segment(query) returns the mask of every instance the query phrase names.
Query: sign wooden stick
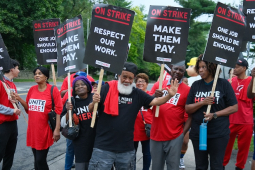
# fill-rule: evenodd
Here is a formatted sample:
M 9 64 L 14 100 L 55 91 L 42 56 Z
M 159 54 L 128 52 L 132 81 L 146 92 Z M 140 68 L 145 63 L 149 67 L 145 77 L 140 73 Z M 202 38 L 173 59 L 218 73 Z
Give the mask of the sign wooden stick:
M 232 84 L 233 71 L 235 69 L 232 68 L 230 72 L 230 74 L 229 83 Z
M 253 78 L 253 82 L 252 93 L 255 93 L 255 78 Z
M 9 90 L 4 82 L 2 82 L 6 92 L 8 96 L 9 97 L 10 97 L 10 93 Z M 16 109 L 18 109 L 17 104 L 18 103 L 12 103 L 13 107 Z M 21 111 L 22 114 L 28 126 L 28 122 L 23 112 Z
M 165 64 L 161 64 L 160 80 L 159 81 L 159 90 L 162 90 L 162 87 L 163 77 Z M 159 106 L 156 106 L 155 118 L 156 117 L 160 116 L 159 115 Z
M 70 76 L 70 72 L 68 72 L 68 100 L 71 104 L 71 87 Z M 70 110 L 68 111 L 69 117 L 69 127 L 72 127 L 72 110 Z
M 218 78 L 220 69 L 220 64 L 218 64 L 215 75 L 212 89 L 211 94 L 210 98 L 211 97 L 214 97 L 214 94 L 217 83 Z M 212 105 L 208 105 L 207 109 L 206 114 L 210 114 L 211 106 Z
M 101 90 L 102 82 L 103 78 L 104 70 L 105 69 L 101 68 L 100 73 L 98 85 L 97 89 L 97 93 L 100 94 Z M 91 123 L 91 127 L 94 128 L 94 127 L 96 116 L 97 111 L 98 107 L 98 103 L 95 103 L 93 111 L 92 119 Z
M 57 86 L 56 82 L 55 69 L 53 62 L 51 65 L 52 73 L 53 82 L 55 86 Z

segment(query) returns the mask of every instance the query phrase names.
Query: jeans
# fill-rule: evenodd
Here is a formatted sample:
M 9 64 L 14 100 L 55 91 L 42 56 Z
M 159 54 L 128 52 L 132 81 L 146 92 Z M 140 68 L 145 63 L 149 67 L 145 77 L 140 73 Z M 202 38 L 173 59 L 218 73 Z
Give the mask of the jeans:
M 150 146 L 150 140 L 145 140 L 147 141 L 140 141 L 142 146 L 143 160 L 143 170 L 149 170 L 151 162 Z M 136 151 L 137 153 L 137 149 L 138 147 L 139 141 L 134 141 L 135 152 Z M 133 169 L 136 169 L 136 161 L 135 162 L 134 166 L 135 168 Z M 136 158 L 134 159 L 136 160 Z
M 89 163 L 89 170 L 111 170 L 113 164 L 114 164 L 116 169 L 119 170 L 133 170 L 134 166 L 134 163 L 135 151 L 119 152 L 114 152 L 103 150 L 96 148 L 94 148 L 93 151 L 92 156 Z
M 65 170 L 71 170 L 72 164 L 73 166 L 74 154 L 74 148 L 72 140 L 66 139 L 66 150 L 65 165 Z

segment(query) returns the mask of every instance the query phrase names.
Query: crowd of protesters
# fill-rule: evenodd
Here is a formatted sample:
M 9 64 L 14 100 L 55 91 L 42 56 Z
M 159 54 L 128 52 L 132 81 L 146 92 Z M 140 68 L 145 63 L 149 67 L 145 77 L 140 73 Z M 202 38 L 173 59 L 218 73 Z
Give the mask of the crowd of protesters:
M 19 76 L 19 62 L 12 60 L 12 68 L 4 73 L 4 83 L 0 82 L 0 163 L 3 159 L 3 170 L 11 169 L 17 142 L 18 133 L 17 128 L 17 120 L 21 110 L 15 106 L 17 102 L 21 103 L 28 115 L 27 141 L 26 146 L 31 147 L 34 157 L 34 170 L 49 170 L 46 159 L 50 147 L 60 139 L 60 129 L 68 126 L 70 117 L 68 113 L 70 110 L 73 122 L 79 126 L 79 134 L 74 140 L 66 139 L 66 147 L 65 170 L 70 170 L 73 166 L 77 170 L 132 170 L 136 169 L 136 154 L 140 141 L 143 155 L 143 170 L 163 170 L 166 164 L 167 170 L 176 170 L 180 168 L 185 168 L 183 157 L 187 150 L 188 142 L 190 138 L 194 149 L 196 170 L 205 170 L 209 168 L 213 170 L 225 169 L 229 161 L 235 139 L 238 138 L 238 153 L 236 159 L 236 170 L 244 169 L 247 160 L 253 132 L 253 102 L 255 95 L 252 91 L 255 74 L 255 68 L 251 71 L 251 76 L 247 76 L 248 62 L 244 59 L 238 59 L 234 71 L 235 76 L 229 81 L 218 77 L 214 97 L 210 97 L 217 65 L 203 60 L 201 54 L 196 60 L 195 71 L 202 77 L 190 86 L 188 80 L 184 75 L 186 69 L 185 65 L 172 65 L 170 77 L 162 82 L 162 90 L 159 90 L 159 82 L 156 82 L 150 90 L 147 89 L 149 82 L 149 77 L 144 73 L 137 74 L 137 66 L 132 63 L 126 62 L 118 79 L 106 82 L 103 81 L 100 93 L 96 92 L 100 81 L 96 81 L 82 70 L 71 75 L 71 102 L 68 101 L 68 79 L 64 79 L 60 92 L 56 87 L 49 84 L 49 70 L 40 66 L 34 69 L 34 79 L 37 85 L 30 87 L 25 101 L 19 96 L 13 79 Z M 203 121 L 207 121 L 207 151 L 199 150 L 199 127 Z M 53 100 L 56 114 L 56 128 L 52 130 L 48 122 L 48 114 L 52 109 Z M 98 103 L 95 127 L 91 128 L 94 105 Z M 206 115 L 207 105 L 211 105 L 211 112 Z M 255 170 L 255 155 L 254 155 L 251 169 Z M 159 117 L 154 116 L 159 105 Z

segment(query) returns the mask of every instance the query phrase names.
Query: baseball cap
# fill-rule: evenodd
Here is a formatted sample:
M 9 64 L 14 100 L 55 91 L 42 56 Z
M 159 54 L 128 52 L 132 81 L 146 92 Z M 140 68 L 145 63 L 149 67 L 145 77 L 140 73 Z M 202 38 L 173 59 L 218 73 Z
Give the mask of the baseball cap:
M 78 71 L 74 76 L 74 77 L 81 76 L 87 77 L 87 73 L 86 73 L 82 71 Z
M 98 80 L 94 82 L 92 82 L 92 87 L 94 84 L 98 84 L 99 82 L 99 80 Z M 102 85 L 106 84 L 105 83 L 102 79 Z
M 243 59 L 245 58 L 241 58 L 239 59 L 238 59 L 236 64 L 242 66 L 246 67 L 247 68 L 248 68 L 248 64 L 247 60 Z

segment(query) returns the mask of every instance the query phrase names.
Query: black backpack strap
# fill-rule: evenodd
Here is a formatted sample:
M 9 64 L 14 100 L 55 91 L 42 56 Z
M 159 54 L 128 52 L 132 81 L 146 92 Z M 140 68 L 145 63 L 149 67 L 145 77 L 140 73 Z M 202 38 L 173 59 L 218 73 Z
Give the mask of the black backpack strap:
M 140 108 L 140 113 L 141 113 L 144 124 L 146 124 L 142 113 L 142 110 Z
M 55 86 L 56 85 L 52 85 L 51 89 L 51 93 L 52 105 L 52 109 L 53 111 L 55 107 L 53 95 L 53 90 Z

